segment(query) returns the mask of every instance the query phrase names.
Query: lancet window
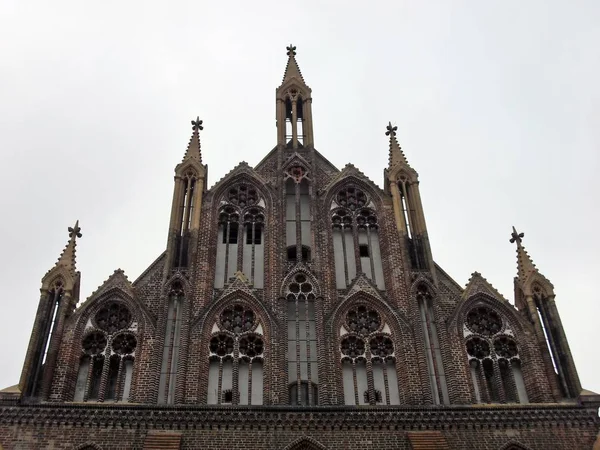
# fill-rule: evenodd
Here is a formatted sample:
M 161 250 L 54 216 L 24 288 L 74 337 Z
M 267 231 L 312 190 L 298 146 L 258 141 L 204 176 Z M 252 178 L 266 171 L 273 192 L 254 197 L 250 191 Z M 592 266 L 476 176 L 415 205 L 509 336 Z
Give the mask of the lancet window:
M 33 397 L 39 395 L 40 386 L 43 378 L 44 367 L 50 344 L 55 331 L 57 318 L 64 294 L 62 280 L 58 279 L 52 285 L 52 287 L 47 294 L 48 301 L 41 305 L 44 309 L 42 322 L 43 328 L 41 335 L 41 341 L 38 346 L 34 358 L 35 362 L 33 375 L 30 379 L 29 384 L 27 387 L 28 395 Z
M 373 204 L 362 190 L 354 186 L 347 186 L 339 191 L 335 198 L 335 202 L 332 206 L 331 219 L 333 231 L 333 241 L 337 289 L 347 288 L 358 272 L 362 272 L 374 282 L 379 289 L 385 289 L 378 231 L 379 226 L 376 212 L 373 208 Z
M 135 351 L 138 343 L 135 331 L 136 327 L 129 309 L 123 302 L 112 300 L 104 303 L 88 323 L 81 344 L 81 353 L 74 397 L 74 402 L 97 401 L 121 401 L 125 402 L 129 401 L 135 355 Z
M 286 92 L 285 105 L 286 136 L 285 137 L 288 148 L 290 145 L 294 148 L 303 146 L 305 141 L 305 126 L 304 101 L 298 89 L 293 87 Z
M 285 173 L 286 179 L 285 187 L 286 191 L 286 255 L 290 266 L 298 262 L 309 262 L 311 259 L 311 221 L 309 181 L 307 177 L 307 170 L 298 164 L 289 168 Z
M 263 405 L 263 370 L 265 346 L 262 326 L 259 322 L 253 310 L 242 303 L 235 303 L 223 310 L 213 328 L 213 332 L 209 342 L 209 367 L 207 404 Z
M 175 401 L 175 391 L 180 354 L 179 354 L 181 338 L 182 316 L 183 312 L 184 292 L 181 283 L 176 282 L 171 285 L 168 296 L 168 305 L 165 329 L 165 337 L 163 343 L 163 351 L 159 384 L 158 399 L 159 403 L 173 404 Z
M 242 183 L 231 188 L 227 193 L 222 201 L 219 210 L 219 225 L 216 261 L 215 288 L 222 288 L 235 273 L 239 271 L 244 273 L 253 284 L 255 288 L 262 288 L 264 281 L 264 241 L 265 221 L 264 200 L 260 198 L 258 191 L 250 185 Z
M 421 218 L 417 212 L 418 200 L 416 197 L 418 194 L 412 183 L 402 174 L 397 182 L 402 212 L 402 218 L 406 232 L 406 236 L 412 268 L 416 270 L 426 270 L 428 266 L 426 255 L 426 250 L 418 231 L 424 229 L 424 224 L 420 223 Z
M 340 330 L 340 348 L 344 394 L 344 404 L 349 405 L 396 405 L 400 404 L 394 344 L 392 340 L 389 327 L 383 323 L 378 312 L 366 305 L 359 304 L 352 307 L 346 314 L 345 321 Z
M 179 216 L 177 220 L 179 227 L 176 243 L 176 252 L 174 260 L 174 267 L 179 268 L 185 268 L 189 265 L 188 257 L 191 224 L 193 217 L 193 211 L 195 191 L 197 182 L 197 176 L 194 171 L 189 170 L 181 177 L 180 182 L 182 186 L 179 201 Z
M 521 361 L 517 343 L 508 324 L 497 312 L 486 306 L 480 305 L 473 308 L 467 313 L 464 326 L 465 343 L 476 400 L 479 403 L 503 403 L 508 402 L 529 403 L 521 368 Z
M 450 404 L 445 374 L 437 330 L 437 323 L 434 312 L 433 306 L 432 297 L 428 289 L 425 285 L 419 285 L 417 289 L 417 300 L 419 308 L 427 366 L 429 377 L 429 382 L 432 394 L 433 404 Z
M 291 405 L 318 405 L 318 374 L 315 301 L 316 297 L 314 287 L 307 275 L 303 273 L 297 273 L 287 287 L 286 301 L 287 305 L 287 327 L 288 343 L 286 356 L 287 362 L 289 401 Z

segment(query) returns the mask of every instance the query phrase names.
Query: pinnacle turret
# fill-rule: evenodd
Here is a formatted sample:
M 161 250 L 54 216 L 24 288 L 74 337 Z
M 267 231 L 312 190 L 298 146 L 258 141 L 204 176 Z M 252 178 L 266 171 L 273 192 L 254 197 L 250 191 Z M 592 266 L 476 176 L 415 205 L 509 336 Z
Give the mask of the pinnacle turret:
M 68 270 L 70 274 L 74 276 L 76 272 L 76 239 L 82 237 L 81 230 L 79 226 L 79 222 L 78 219 L 73 227 L 68 227 L 69 236 L 69 240 L 58 260 L 55 267 L 63 267 Z
M 300 80 L 304 84 L 305 84 L 304 80 L 295 57 L 296 53 L 296 47 L 291 44 L 286 48 L 287 50 L 288 60 L 284 74 L 282 84 L 291 79 L 296 78 Z
M 386 136 L 389 136 L 389 157 L 388 168 L 391 168 L 399 164 L 403 164 L 410 167 L 410 166 L 397 140 L 396 136 L 397 126 L 392 126 L 391 121 L 386 128 Z
M 510 242 L 517 244 L 517 261 L 518 277 L 521 282 L 525 281 L 532 273 L 537 272 L 537 269 L 531 258 L 525 249 L 522 244 L 522 238 L 524 237 L 524 233 L 518 233 L 513 225 L 512 230 L 514 231 L 512 232 Z
M 188 159 L 194 159 L 201 163 L 202 163 L 201 148 L 199 133 L 199 131 L 203 130 L 202 121 L 197 116 L 196 120 L 191 121 L 193 132 L 191 137 L 185 154 L 183 160 L 184 161 Z

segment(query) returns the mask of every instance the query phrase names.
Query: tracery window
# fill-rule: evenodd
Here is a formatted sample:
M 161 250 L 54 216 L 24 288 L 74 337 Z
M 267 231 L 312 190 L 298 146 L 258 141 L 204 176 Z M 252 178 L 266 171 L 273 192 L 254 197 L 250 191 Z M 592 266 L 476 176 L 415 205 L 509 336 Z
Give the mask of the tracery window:
M 127 402 L 129 399 L 135 353 L 138 343 L 134 330 L 133 318 L 129 309 L 125 304 L 119 301 L 111 300 L 102 305 L 96 313 L 85 332 L 81 342 L 81 354 L 74 398 L 75 402 L 112 400 Z M 106 379 L 104 385 L 102 379 Z
M 437 328 L 437 323 L 434 312 L 432 297 L 426 285 L 419 285 L 417 289 L 417 300 L 419 308 L 425 351 L 430 387 L 434 404 L 450 404 L 446 381 L 445 372 L 441 353 Z
M 469 363 L 476 401 L 480 403 L 513 402 L 528 403 L 528 399 L 521 368 L 521 362 L 518 349 L 518 345 L 508 324 L 497 312 L 486 306 L 480 305 L 474 307 L 467 313 L 464 325 L 465 345 Z
M 309 262 L 311 258 L 311 228 L 310 195 L 308 173 L 306 169 L 298 164 L 289 168 L 285 173 L 286 181 L 285 185 L 286 213 L 286 247 L 287 259 L 290 263 L 290 266 L 298 262 Z
M 163 343 L 163 348 L 158 396 L 158 403 L 174 404 L 175 400 L 175 391 L 177 379 L 177 373 L 179 364 L 182 320 L 184 297 L 184 292 L 180 282 L 176 282 L 171 285 L 168 296 L 168 305 L 165 329 L 165 337 Z
M 219 320 L 213 327 L 213 333 L 209 343 L 209 378 L 207 404 L 222 404 L 259 405 L 263 404 L 263 368 L 265 347 L 262 327 L 259 323 L 253 310 L 242 303 L 235 303 L 223 310 L 219 316 Z
M 400 404 L 395 358 L 394 344 L 389 333 L 389 327 L 383 323 L 378 312 L 368 306 L 359 304 L 354 306 L 346 313 L 345 322 L 340 331 L 340 346 L 345 405 L 361 405 L 372 404 L 395 405 Z
M 337 289 L 345 289 L 357 275 L 357 271 L 364 273 L 381 289 L 385 289 L 378 233 L 378 218 L 373 208 L 373 204 L 362 190 L 351 185 L 340 190 L 335 197 L 335 203 L 332 207 L 331 218 L 333 233 L 333 241 Z
M 216 269 L 214 288 L 222 288 L 235 273 L 239 271 L 244 273 L 251 281 L 255 288 L 262 288 L 264 280 L 264 231 L 265 219 L 264 202 L 256 189 L 247 184 L 241 183 L 231 188 L 224 197 L 219 208 L 219 226 L 217 246 Z
M 291 405 L 318 405 L 318 375 L 315 302 L 316 297 L 315 291 L 312 283 L 305 273 L 297 273 L 287 287 L 286 299 L 287 303 L 287 326 L 288 344 L 286 357 L 287 361 L 288 383 L 288 389 L 289 401 Z

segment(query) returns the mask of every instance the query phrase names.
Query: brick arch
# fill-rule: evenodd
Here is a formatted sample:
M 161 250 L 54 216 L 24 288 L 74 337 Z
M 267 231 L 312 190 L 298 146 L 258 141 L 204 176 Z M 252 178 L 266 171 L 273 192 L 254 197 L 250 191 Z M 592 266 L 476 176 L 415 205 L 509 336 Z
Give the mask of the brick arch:
M 353 184 L 366 192 L 375 205 L 375 212 L 379 213 L 383 205 L 383 198 L 380 192 L 373 187 L 369 181 L 360 178 L 354 174 L 350 174 L 337 180 L 331 185 L 327 187 L 324 193 L 324 203 L 329 210 L 330 207 L 334 200 L 334 197 L 340 189 L 346 185 Z
M 271 368 L 274 364 L 274 352 L 271 347 L 272 337 L 278 335 L 279 326 L 277 321 L 259 300 L 249 293 L 241 289 L 236 289 L 211 303 L 203 314 L 194 321 L 190 328 L 190 345 L 188 354 L 191 359 L 198 361 L 199 367 L 204 367 L 209 358 L 210 353 L 208 344 L 211 338 L 213 325 L 218 319 L 218 315 L 224 308 L 235 303 L 239 303 L 251 308 L 257 317 L 257 321 L 261 323 L 263 328 L 262 339 L 264 343 L 263 362 L 263 385 L 264 391 L 263 404 L 269 404 L 271 396 Z M 208 372 L 206 371 L 195 384 L 194 392 L 200 403 L 206 404 L 208 384 Z
M 137 321 L 138 327 L 134 333 L 137 339 L 136 358 L 143 352 L 145 333 L 151 333 L 156 325 L 149 315 L 127 290 L 119 286 L 115 286 L 95 297 L 90 297 L 71 317 L 72 322 L 66 327 L 60 351 L 59 358 L 69 357 L 70 361 L 61 377 L 66 380 L 66 387 L 62 393 L 63 398 L 71 401 L 75 391 L 75 383 L 79 369 L 81 353 L 81 343 L 87 332 L 85 328 L 88 320 L 92 318 L 105 303 L 114 300 L 125 304 L 129 309 L 132 316 L 132 323 Z M 131 388 L 133 393 L 138 371 L 135 364 Z M 113 336 L 119 333 L 115 332 Z
M 191 330 L 199 329 L 204 336 L 208 327 L 212 327 L 213 323 L 212 319 L 216 319 L 216 314 L 227 306 L 241 300 L 241 303 L 248 305 L 258 314 L 265 328 L 265 337 L 275 334 L 279 325 L 277 320 L 269 311 L 262 302 L 252 295 L 244 290 L 240 289 L 236 289 L 213 301 L 208 305 L 204 313 L 194 320 L 191 326 Z
M 173 284 L 177 282 L 181 283 L 184 293 L 184 298 L 191 296 L 191 290 L 192 288 L 189 281 L 181 272 L 177 271 L 164 283 L 161 296 L 166 298 L 168 295 Z
M 520 334 L 525 331 L 534 333 L 534 331 L 532 327 L 520 314 L 513 306 L 486 293 L 479 292 L 459 304 L 448 320 L 448 329 L 454 328 L 457 334 L 462 337 L 462 326 L 466 317 L 467 312 L 475 306 L 479 304 L 487 306 L 500 314 L 510 325 L 515 334 Z
M 411 284 L 410 289 L 410 293 L 411 297 L 415 297 L 417 293 L 417 290 L 420 285 L 425 285 L 432 297 L 438 297 L 438 290 L 432 282 L 427 278 L 421 275 L 420 274 Z
M 295 266 L 286 276 L 282 282 L 280 288 L 280 295 L 282 298 L 286 298 L 287 287 L 293 280 L 296 275 L 301 273 L 307 277 L 310 281 L 312 283 L 314 292 L 317 299 L 321 298 L 321 292 L 320 283 L 311 271 L 304 264 L 300 263 Z
M 531 450 L 531 448 L 515 441 L 510 441 L 499 448 L 498 450 Z
M 266 182 L 250 171 L 245 171 L 234 175 L 227 179 L 226 178 L 219 181 L 217 185 L 213 187 L 214 191 L 211 192 L 212 196 L 211 200 L 217 213 L 220 206 L 220 202 L 227 191 L 228 190 L 238 184 L 244 183 L 250 185 L 260 194 L 261 198 L 265 200 L 266 210 L 270 210 L 272 208 L 273 202 L 272 192 L 266 187 Z
M 284 447 L 284 450 L 328 450 L 325 446 L 314 439 L 308 436 L 304 436 L 299 438 L 298 438 L 290 443 Z
M 393 321 L 388 322 L 393 329 L 395 328 L 399 336 L 402 329 L 410 330 L 410 326 L 408 321 L 402 313 L 393 309 L 386 301 L 371 294 L 365 291 L 358 291 L 344 299 L 333 309 L 326 321 L 327 325 L 339 328 L 344 317 L 344 313 L 352 304 L 363 303 L 371 305 L 383 316 L 393 318 Z
M 342 394 L 338 399 L 343 405 L 343 379 L 341 357 L 339 350 L 341 342 L 339 334 L 340 327 L 345 321 L 346 312 L 354 305 L 363 304 L 370 306 L 379 313 L 383 324 L 388 324 L 391 330 L 389 334 L 379 331 L 372 334 L 381 336 L 386 335 L 390 337 L 394 345 L 395 365 L 398 382 L 398 390 L 401 404 L 407 403 L 407 399 L 409 395 L 409 366 L 414 365 L 414 361 L 407 361 L 408 355 L 414 354 L 412 347 L 412 331 L 405 317 L 393 310 L 387 302 L 364 291 L 359 291 L 345 299 L 334 309 L 326 322 L 326 328 L 333 337 L 333 345 L 332 349 L 335 361 L 334 366 L 336 370 L 335 381 L 337 385 L 337 392 Z M 368 339 L 364 343 L 368 345 Z
M 78 446 L 73 447 L 74 450 L 102 450 L 102 449 L 99 445 L 92 443 L 85 443 Z

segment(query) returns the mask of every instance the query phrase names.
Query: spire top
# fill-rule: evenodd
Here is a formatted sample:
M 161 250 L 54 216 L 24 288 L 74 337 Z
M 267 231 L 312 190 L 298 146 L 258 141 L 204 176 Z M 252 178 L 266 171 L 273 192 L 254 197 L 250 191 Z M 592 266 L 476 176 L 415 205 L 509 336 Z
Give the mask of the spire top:
M 524 236 L 524 233 L 519 233 L 513 225 L 510 241 L 511 244 L 516 242 L 517 246 L 517 252 L 518 278 L 523 282 L 527 276 L 534 272 L 537 272 L 537 269 L 531 258 L 525 249 L 522 244 L 522 240 Z
M 390 121 L 386 128 L 386 136 L 389 136 L 389 169 L 399 164 L 404 164 L 409 165 L 407 160 L 396 138 L 396 134 L 398 127 L 392 125 Z
M 69 240 L 65 248 L 61 254 L 55 266 L 62 266 L 66 268 L 70 273 L 74 274 L 76 271 L 76 239 L 82 237 L 81 229 L 79 226 L 79 222 L 78 219 L 73 227 L 68 227 L 69 236 Z
M 291 44 L 286 47 L 288 57 L 288 61 L 286 67 L 283 79 L 283 83 L 293 78 L 297 78 L 304 84 L 305 84 L 304 80 L 296 60 L 295 58 L 296 52 L 296 46 Z
M 183 159 L 184 161 L 189 158 L 193 158 L 202 163 L 201 150 L 199 131 L 203 130 L 203 121 L 197 117 L 196 119 L 191 121 L 193 132 L 191 137 L 185 154 Z

